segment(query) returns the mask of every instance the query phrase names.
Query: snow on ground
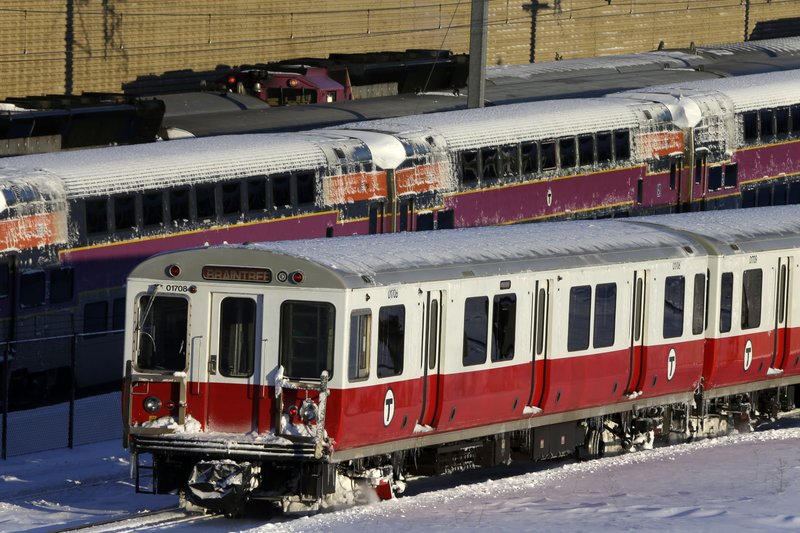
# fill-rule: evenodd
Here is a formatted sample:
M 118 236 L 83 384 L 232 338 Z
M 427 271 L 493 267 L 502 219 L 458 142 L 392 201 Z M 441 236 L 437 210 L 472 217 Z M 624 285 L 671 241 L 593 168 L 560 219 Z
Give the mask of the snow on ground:
M 169 530 L 279 532 L 436 531 L 565 531 L 638 530 L 705 531 L 800 530 L 800 420 L 784 420 L 784 428 L 681 445 L 586 462 L 531 463 L 517 462 L 508 467 L 475 470 L 451 476 L 413 480 L 404 498 L 301 518 L 291 519 L 266 515 L 235 520 L 220 518 L 193 525 L 172 526 Z M 0 462 L 0 531 L 48 531 L 107 519 L 119 514 L 175 506 L 177 497 L 135 494 L 129 477 L 128 457 L 117 440 L 65 450 L 27 455 Z

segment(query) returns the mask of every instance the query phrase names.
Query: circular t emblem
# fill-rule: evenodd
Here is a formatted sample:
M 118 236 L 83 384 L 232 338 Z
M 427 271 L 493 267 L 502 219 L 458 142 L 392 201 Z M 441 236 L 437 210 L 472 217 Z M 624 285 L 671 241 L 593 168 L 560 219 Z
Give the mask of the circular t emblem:
M 667 365 L 667 379 L 672 380 L 674 376 L 677 366 L 677 357 L 675 349 L 671 348 L 668 356 Z
M 752 362 L 753 356 L 753 350 L 751 341 L 748 339 L 745 346 L 744 355 L 744 370 L 747 371 L 750 367 Z
M 395 410 L 395 400 L 393 392 L 390 387 L 386 392 L 383 409 L 383 418 L 384 426 L 389 426 L 393 418 Z

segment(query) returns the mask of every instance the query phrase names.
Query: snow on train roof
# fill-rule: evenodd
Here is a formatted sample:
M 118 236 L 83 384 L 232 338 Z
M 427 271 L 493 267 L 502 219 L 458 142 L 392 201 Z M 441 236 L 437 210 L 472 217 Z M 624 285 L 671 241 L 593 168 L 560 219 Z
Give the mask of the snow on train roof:
M 337 127 L 337 129 L 365 129 L 400 134 L 410 134 L 433 130 L 447 141 L 449 148 L 459 150 L 481 147 L 488 142 L 495 144 L 515 143 L 525 139 L 538 139 L 556 136 L 571 135 L 593 131 L 632 127 L 638 123 L 637 113 L 632 103 L 618 99 L 590 98 L 586 99 L 569 99 L 505 105 L 478 109 L 470 109 L 352 123 Z
M 338 272 L 344 277 L 352 276 L 358 279 L 365 275 L 380 283 L 398 276 L 432 279 L 455 276 L 459 277 L 467 270 L 475 275 L 524 271 L 543 260 L 560 260 L 575 264 L 604 263 L 604 255 L 631 261 L 643 258 L 637 251 L 652 257 L 676 257 L 687 253 L 683 247 L 696 244 L 687 237 L 646 226 L 633 226 L 617 220 L 574 221 L 394 234 L 245 244 L 232 247 L 280 253 L 308 260 Z
M 784 71 L 717 79 L 695 81 L 655 86 L 616 93 L 607 96 L 611 98 L 635 95 L 660 94 L 666 93 L 683 97 L 701 96 L 711 93 L 720 93 L 730 98 L 735 111 L 739 112 L 764 108 L 788 105 L 797 102 L 797 94 L 800 89 L 800 70 L 788 70 Z
M 180 140 L 128 146 L 70 151 L 7 158 L 0 160 L 0 184 L 11 179 L 24 180 L 26 176 L 49 176 L 52 180 L 62 182 L 68 198 L 118 193 L 134 190 L 160 189 L 166 186 L 194 183 L 221 178 L 236 178 L 254 175 L 284 172 L 299 168 L 313 168 L 327 164 L 319 145 L 325 138 L 295 134 L 279 135 L 235 135 L 210 138 Z
M 797 237 L 800 244 L 800 206 L 791 205 L 746 209 L 737 209 L 681 214 L 650 216 L 632 219 L 628 222 L 653 224 L 699 235 L 726 245 L 752 243 L 757 244 L 767 240 L 785 237 Z

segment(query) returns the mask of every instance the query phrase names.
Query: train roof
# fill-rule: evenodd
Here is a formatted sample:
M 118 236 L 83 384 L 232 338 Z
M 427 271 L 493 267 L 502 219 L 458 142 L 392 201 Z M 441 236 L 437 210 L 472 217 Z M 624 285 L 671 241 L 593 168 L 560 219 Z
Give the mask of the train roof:
M 767 250 L 779 240 L 782 248 L 800 248 L 800 205 L 648 217 L 626 220 L 570 221 L 538 224 L 305 240 L 217 246 L 166 253 L 146 261 L 133 271 L 130 278 L 163 279 L 166 265 L 177 263 L 184 270 L 180 282 L 202 281 L 201 270 L 205 265 L 259 268 L 270 268 L 274 272 L 299 270 L 305 274 L 308 285 L 317 288 L 363 288 L 401 283 L 428 282 L 592 266 L 612 266 L 619 263 L 720 255 L 730 255 Z

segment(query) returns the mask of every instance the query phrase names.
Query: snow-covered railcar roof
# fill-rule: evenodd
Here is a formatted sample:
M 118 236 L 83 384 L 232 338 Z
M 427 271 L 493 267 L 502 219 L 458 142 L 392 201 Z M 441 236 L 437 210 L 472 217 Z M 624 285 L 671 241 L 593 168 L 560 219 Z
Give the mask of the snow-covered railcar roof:
M 789 105 L 797 102 L 800 88 L 800 70 L 786 70 L 788 71 L 775 72 L 709 80 L 705 80 L 655 86 L 616 93 L 607 96 L 613 98 L 624 97 L 628 95 L 667 94 L 677 97 L 692 97 L 699 98 L 709 95 L 719 94 L 728 98 L 733 105 L 734 111 L 738 112 Z
M 354 288 L 401 283 L 425 282 L 537 271 L 548 271 L 587 266 L 703 255 L 703 249 L 686 236 L 646 226 L 632 226 L 619 221 L 602 221 L 581 221 L 394 234 L 220 246 L 163 254 L 142 264 L 131 274 L 132 278 L 158 278 L 164 276 L 165 265 L 178 262 L 185 273 L 184 281 L 201 281 L 200 274 L 203 265 L 218 265 L 272 268 L 274 272 L 302 270 L 310 287 Z
M 800 248 L 800 206 L 790 205 L 748 209 L 739 209 L 712 211 L 697 213 L 638 217 L 625 222 L 629 224 L 647 224 L 696 235 L 719 254 L 732 254 L 740 252 L 755 252 L 774 249 L 776 241 L 781 241 L 780 248 Z
M 285 172 L 300 168 L 316 168 L 328 164 L 320 145 L 326 141 L 325 137 L 299 134 L 253 134 L 225 136 L 106 148 L 81 150 L 15 157 L 0 160 L 0 188 L 5 178 L 19 179 L 26 174 L 47 175 L 53 180 L 61 182 L 68 198 L 103 195 L 150 189 L 160 190 L 164 187 Z
M 429 131 L 441 135 L 446 141 L 450 149 L 457 150 L 470 149 L 490 145 L 514 144 L 524 140 L 537 140 L 590 132 L 632 127 L 640 124 L 637 106 L 641 107 L 641 102 L 630 102 L 620 99 L 589 98 L 585 99 L 569 99 L 505 105 L 478 109 L 462 110 L 353 123 L 338 127 L 338 129 L 361 129 L 387 132 L 401 135 L 425 134 Z

